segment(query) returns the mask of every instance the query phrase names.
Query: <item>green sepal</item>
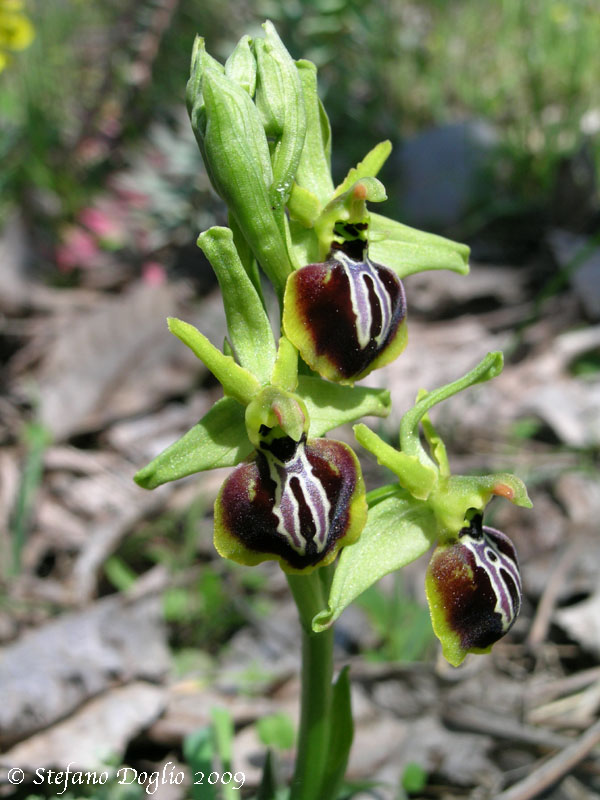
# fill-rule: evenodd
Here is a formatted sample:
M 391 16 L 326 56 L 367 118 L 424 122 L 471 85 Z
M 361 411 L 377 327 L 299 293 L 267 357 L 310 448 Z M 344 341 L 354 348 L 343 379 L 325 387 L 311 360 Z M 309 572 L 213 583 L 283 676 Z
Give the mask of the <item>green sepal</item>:
M 232 467 L 244 460 L 253 449 L 246 432 L 244 407 L 232 398 L 226 397 L 216 402 L 203 418 L 182 437 L 167 448 L 136 474 L 134 480 L 142 488 L 153 489 L 165 483 L 179 479 L 195 473 L 222 467 Z
M 416 499 L 424 500 L 428 498 L 438 479 L 438 471 L 422 463 L 416 456 L 412 456 L 389 445 L 365 425 L 361 423 L 353 427 L 357 441 L 377 458 L 378 463 L 388 468 L 398 477 L 400 485 L 411 493 Z
M 304 145 L 306 133 L 306 117 L 301 82 L 294 62 L 277 33 L 272 23 L 268 21 L 263 26 L 266 35 L 264 39 L 255 39 L 254 46 L 258 72 L 255 102 L 263 120 L 267 135 L 275 137 L 276 141 L 272 155 L 273 183 L 269 191 L 271 205 L 274 211 L 284 206 L 290 194 Z
M 243 35 L 225 63 L 225 73 L 228 78 L 238 84 L 247 92 L 250 97 L 254 96 L 256 88 L 257 71 L 256 60 L 253 52 L 251 48 L 251 38 L 247 35 Z
M 240 365 L 253 373 L 262 384 L 268 383 L 275 363 L 276 353 L 275 343 L 269 320 L 261 301 L 238 255 L 231 230 L 223 227 L 213 227 L 199 236 L 198 243 L 213 267 L 221 289 L 230 340 Z
M 385 140 L 374 147 L 356 167 L 351 168 L 342 182 L 335 190 L 334 198 L 349 190 L 357 181 L 367 177 L 376 177 L 382 167 L 392 151 L 392 146 L 390 140 Z
M 261 429 L 265 426 L 270 429 L 275 429 L 274 436 L 281 435 L 279 429 L 287 436 L 291 437 L 294 441 L 299 442 L 303 435 L 308 433 L 309 421 L 308 413 L 304 402 L 294 393 L 272 386 L 267 386 L 261 390 L 247 407 L 245 417 L 247 436 L 256 447 L 260 446 L 264 439 Z
M 464 275 L 469 273 L 469 247 L 440 236 L 420 231 L 375 213 L 371 213 L 368 232 L 369 254 L 373 261 L 383 264 L 397 273 L 400 278 L 422 271 L 445 269 Z
M 327 748 L 327 758 L 319 795 L 323 798 L 334 798 L 338 797 L 345 773 L 354 735 L 354 724 L 351 703 L 351 688 L 348 665 L 342 670 L 333 686 L 329 722 L 329 742 Z
M 391 409 L 391 398 L 388 390 L 368 387 L 352 387 L 332 383 L 317 377 L 300 375 L 298 381 L 297 392 L 306 405 L 310 421 L 309 434 L 310 438 L 319 438 L 329 431 L 343 424 L 353 422 L 365 416 L 386 417 Z
M 300 60 L 296 63 L 302 87 L 306 116 L 306 136 L 302 153 L 296 174 L 296 181 L 301 187 L 314 195 L 318 200 L 320 205 L 324 205 L 332 196 L 334 188 L 331 176 L 331 131 L 329 121 L 318 96 L 317 83 L 317 68 L 311 61 Z
M 207 339 L 203 334 L 190 324 L 176 318 L 168 318 L 169 330 L 190 348 L 222 385 L 225 393 L 246 406 L 260 390 L 260 384 L 254 375 L 246 369 L 236 364 L 231 356 L 226 356 Z
M 440 480 L 429 498 L 429 504 L 437 520 L 440 539 L 455 539 L 460 531 L 469 524 L 469 519 L 473 512 L 482 512 L 493 496 L 499 496 L 509 500 L 515 505 L 526 508 L 533 507 L 525 486 L 519 478 L 509 473 L 499 473 L 483 476 L 451 476 Z
M 435 516 L 427 504 L 412 498 L 408 493 L 398 489 L 396 494 L 383 500 L 369 510 L 367 522 L 358 541 L 342 551 L 333 579 L 327 609 L 317 614 L 313 620 L 313 631 L 320 632 L 328 628 L 358 596 L 385 575 L 407 565 L 425 553 L 436 539 L 437 529 Z

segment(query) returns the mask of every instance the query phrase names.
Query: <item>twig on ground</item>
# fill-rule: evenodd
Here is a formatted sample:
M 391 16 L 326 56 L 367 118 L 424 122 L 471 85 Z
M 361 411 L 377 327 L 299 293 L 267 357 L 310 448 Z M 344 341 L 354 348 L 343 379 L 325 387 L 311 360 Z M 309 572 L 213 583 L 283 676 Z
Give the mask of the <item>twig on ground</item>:
M 565 578 L 582 549 L 584 542 L 582 538 L 578 537 L 568 545 L 566 549 L 561 552 L 556 560 L 548 581 L 538 604 L 535 616 L 527 638 L 527 644 L 532 650 L 536 650 L 546 638 L 552 615 L 564 584 Z
M 559 752 L 540 766 L 529 776 L 497 796 L 494 800 L 529 800 L 536 797 L 565 775 L 587 756 L 600 742 L 600 719 L 573 743 Z

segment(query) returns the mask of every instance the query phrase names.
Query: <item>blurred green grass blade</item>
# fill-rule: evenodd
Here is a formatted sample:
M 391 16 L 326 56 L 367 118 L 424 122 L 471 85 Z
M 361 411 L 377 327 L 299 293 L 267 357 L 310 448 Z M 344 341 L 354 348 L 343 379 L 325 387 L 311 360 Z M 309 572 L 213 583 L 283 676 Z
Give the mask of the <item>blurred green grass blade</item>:
M 19 574 L 21 566 L 21 557 L 33 511 L 37 492 L 42 480 L 44 454 L 50 442 L 50 432 L 42 425 L 34 422 L 25 426 L 23 434 L 26 450 L 19 490 L 14 510 L 11 518 L 10 529 L 12 536 L 12 564 L 10 568 L 10 574 Z
M 211 727 L 206 727 L 198 730 L 186 737 L 183 742 L 183 753 L 185 761 L 190 766 L 192 784 L 191 789 L 191 800 L 217 800 L 215 787 L 207 783 L 207 778 L 213 770 L 213 757 L 214 753 L 213 734 Z
M 232 773 L 234 729 L 233 719 L 228 709 L 216 707 L 211 710 L 211 718 L 213 726 L 213 733 L 216 752 L 221 764 L 221 774 L 228 772 Z M 237 790 L 232 782 L 223 785 L 221 790 L 223 800 L 234 800 L 234 798 L 239 797 L 239 790 Z
M 274 764 L 274 757 L 270 748 L 267 752 L 260 785 L 256 796 L 256 800 L 277 800 L 277 783 Z

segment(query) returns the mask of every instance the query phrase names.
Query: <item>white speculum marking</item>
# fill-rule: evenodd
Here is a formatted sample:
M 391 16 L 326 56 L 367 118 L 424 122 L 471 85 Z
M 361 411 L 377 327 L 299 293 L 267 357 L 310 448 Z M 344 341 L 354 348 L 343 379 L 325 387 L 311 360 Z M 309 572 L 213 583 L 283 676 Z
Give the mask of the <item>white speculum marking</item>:
M 500 551 L 490 534 L 483 530 L 481 539 L 467 535 L 461 538 L 460 542 L 470 549 L 474 556 L 476 565 L 484 569 L 489 578 L 496 597 L 496 603 L 494 611 L 500 615 L 502 622 L 502 630 L 508 631 L 520 609 L 520 602 L 515 604 L 513 597 L 502 574 L 503 569 L 513 580 L 519 597 L 521 596 L 522 588 L 520 573 L 516 562 L 508 555 Z
M 265 453 L 269 468 L 270 476 L 276 485 L 275 501 L 273 511 L 278 520 L 277 531 L 285 537 L 293 549 L 304 556 L 309 541 L 314 542 L 317 554 L 322 552 L 327 544 L 329 525 L 329 514 L 331 505 L 324 487 L 315 475 L 306 455 L 304 442 L 300 442 L 293 457 L 289 461 L 281 462 L 269 452 Z M 310 514 L 314 535 L 309 535 L 312 531 L 303 530 L 301 508 L 296 493 L 300 494 Z M 295 482 L 296 494 L 291 486 Z
M 372 339 L 379 347 L 383 342 L 388 334 L 392 318 L 392 306 L 391 299 L 374 266 L 366 256 L 362 262 L 355 261 L 342 252 L 338 250 L 333 256 L 343 267 L 348 278 L 352 307 L 356 320 L 356 330 L 358 342 L 361 349 L 365 349 Z M 368 280 L 372 281 L 372 288 L 380 307 L 381 323 L 379 333 L 372 338 L 371 333 L 373 315 Z

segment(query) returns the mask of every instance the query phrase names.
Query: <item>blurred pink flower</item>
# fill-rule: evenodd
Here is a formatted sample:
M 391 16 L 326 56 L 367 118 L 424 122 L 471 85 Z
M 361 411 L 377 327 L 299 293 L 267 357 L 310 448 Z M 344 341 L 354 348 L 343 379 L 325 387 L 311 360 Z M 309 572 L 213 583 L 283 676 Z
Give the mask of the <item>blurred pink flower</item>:
M 93 266 L 93 262 L 99 251 L 98 245 L 94 236 L 82 227 L 73 225 L 65 228 L 62 235 L 62 242 L 56 247 L 56 261 L 60 270 L 67 272 L 77 267 L 88 267 Z
M 142 266 L 142 279 L 148 286 L 159 286 L 164 284 L 167 279 L 167 274 L 165 269 L 160 263 L 153 261 L 147 261 Z
M 78 216 L 79 222 L 101 239 L 112 244 L 120 244 L 124 238 L 124 231 L 122 222 L 117 215 L 119 209 L 115 208 L 107 209 L 97 206 L 83 208 Z

